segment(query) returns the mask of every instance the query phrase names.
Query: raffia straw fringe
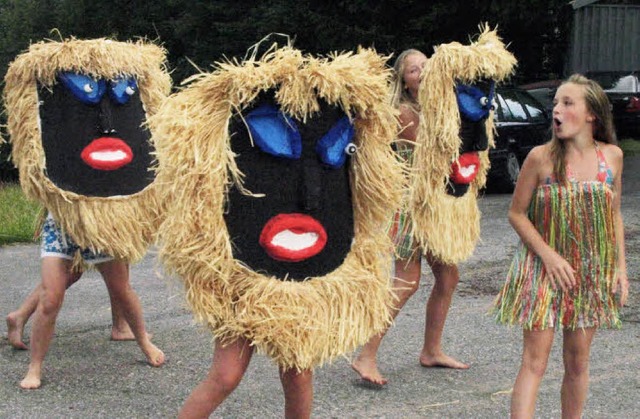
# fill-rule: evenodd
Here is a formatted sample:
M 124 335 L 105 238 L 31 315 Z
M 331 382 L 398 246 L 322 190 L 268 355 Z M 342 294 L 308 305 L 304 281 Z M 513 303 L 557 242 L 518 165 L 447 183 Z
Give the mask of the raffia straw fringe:
M 446 186 L 452 163 L 458 159 L 461 142 L 459 135 L 460 117 L 455 94 L 455 83 L 459 81 L 467 84 L 484 79 L 503 80 L 512 73 L 517 60 L 506 49 L 497 32 L 485 25 L 480 27 L 480 34 L 476 42 L 466 46 L 456 42 L 438 46 L 427 62 L 419 92 L 419 102 L 421 107 L 416 146 L 414 153 L 414 169 L 410 189 L 409 204 L 415 237 L 422 247 L 442 262 L 453 264 L 463 261 L 473 253 L 480 233 L 480 215 L 477 203 L 477 191 L 484 186 L 489 166 L 488 152 L 480 153 L 481 165 L 477 178 L 472 182 L 467 193 L 461 199 L 446 194 Z M 493 112 L 487 119 L 486 127 L 490 147 L 494 147 L 493 136 Z
M 163 186 L 161 199 L 167 203 L 167 216 L 160 228 L 160 256 L 166 268 L 184 280 L 187 299 L 197 320 L 208 325 L 215 337 L 224 343 L 238 337 L 247 338 L 258 349 L 284 368 L 312 368 L 353 350 L 390 324 L 389 305 L 392 301 L 388 272 L 390 242 L 384 230 L 393 210 L 399 205 L 402 181 L 401 167 L 390 146 L 398 128 L 395 110 L 389 105 L 387 85 L 390 74 L 384 58 L 369 49 L 359 49 L 357 53 L 333 54 L 325 58 L 307 56 L 288 46 L 281 48 L 273 47 L 260 59 L 251 58 L 241 63 L 234 61 L 218 63 L 214 72 L 195 75 L 182 91 L 172 96 L 149 122 L 155 137 L 159 162 L 157 179 Z M 351 161 L 351 179 L 355 224 L 355 241 L 342 266 L 326 276 L 301 282 L 288 282 L 260 275 L 232 258 L 232 247 L 223 216 L 228 188 L 234 183 L 241 188 L 242 175 L 235 164 L 228 131 L 229 120 L 234 113 L 250 105 L 259 92 L 275 89 L 275 98 L 284 112 L 303 120 L 319 110 L 318 97 L 340 107 L 354 119 L 358 151 Z
M 539 187 L 533 197 L 529 210 L 529 217 L 546 242 L 560 254 L 574 268 L 577 285 L 571 291 L 554 290 L 551 286 L 541 259 L 521 242 L 509 270 L 506 283 L 494 302 L 493 313 L 498 322 L 511 325 L 519 324 L 526 330 L 543 330 L 549 328 L 574 330 L 579 327 L 620 327 L 619 307 L 615 297 L 614 287 L 617 269 L 617 251 L 612 203 L 614 193 L 608 185 L 600 182 L 570 182 L 566 185 L 554 184 Z
M 29 198 L 42 202 L 62 227 L 81 247 L 107 253 L 115 257 L 135 261 L 144 256 L 147 246 L 152 240 L 162 212 L 157 196 L 155 182 L 136 195 L 107 197 L 90 197 L 63 190 L 51 182 L 45 175 L 45 156 L 41 141 L 39 119 L 37 85 L 52 86 L 56 81 L 56 75 L 62 71 L 72 71 L 100 78 L 115 78 L 119 76 L 135 76 L 140 89 L 141 98 L 147 116 L 154 114 L 170 91 L 171 81 L 165 67 L 165 49 L 142 40 L 135 42 L 118 42 L 107 39 L 81 40 L 72 38 L 61 42 L 45 41 L 33 44 L 10 64 L 5 79 L 4 100 L 8 115 L 8 128 L 13 146 L 12 159 L 19 170 L 21 186 Z

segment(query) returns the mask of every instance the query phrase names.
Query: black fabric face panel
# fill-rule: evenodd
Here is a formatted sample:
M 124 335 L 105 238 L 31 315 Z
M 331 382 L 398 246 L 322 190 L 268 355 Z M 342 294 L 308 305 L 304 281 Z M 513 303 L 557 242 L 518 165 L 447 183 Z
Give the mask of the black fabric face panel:
M 469 184 L 459 184 L 449 180 L 446 185 L 446 193 L 455 197 L 461 197 L 465 195 L 469 188 Z
M 142 126 L 146 119 L 140 96 L 137 90 L 124 105 L 117 103 L 106 93 L 97 104 L 85 104 L 80 101 L 60 82 L 51 87 L 39 86 L 38 91 L 40 103 L 39 112 L 41 121 L 42 141 L 46 159 L 46 176 L 61 189 L 86 196 L 104 197 L 136 194 L 154 181 L 155 174 L 149 169 L 152 162 L 150 139 L 150 132 Z M 112 162 L 102 163 L 98 162 L 92 166 L 80 156 L 85 152 L 105 150 L 103 155 L 114 154 L 114 146 L 118 155 L 126 154 L 119 149 L 125 149 L 130 161 L 120 167 L 115 167 Z
M 237 154 L 236 161 L 239 169 L 245 174 L 244 185 L 250 192 L 265 194 L 260 198 L 245 196 L 233 186 L 229 191 L 228 208 L 225 219 L 233 245 L 234 257 L 243 262 L 255 271 L 281 279 L 301 281 L 307 278 L 326 275 L 340 266 L 350 250 L 354 234 L 354 220 L 349 179 L 349 160 L 339 169 L 330 168 L 321 162 L 315 149 L 316 144 L 344 114 L 340 109 L 321 103 L 321 112 L 308 118 L 306 123 L 293 119 L 302 139 L 302 150 L 300 159 L 277 157 L 264 152 L 257 146 L 252 146 L 245 122 L 238 116 L 231 120 L 230 129 L 232 150 Z M 326 230 L 326 245 L 317 253 L 298 261 L 282 260 L 270 254 L 259 242 L 269 221 L 282 214 L 302 214 L 303 218 L 310 216 Z M 265 104 L 278 107 L 271 94 L 263 95 L 249 108 L 243 111 L 244 117 L 254 109 Z
M 488 147 L 488 138 L 486 134 L 486 126 L 485 128 L 486 118 L 476 122 L 471 121 L 463 116 L 461 119 L 460 135 L 461 141 L 460 154 L 464 154 L 465 152 L 482 151 L 486 150 Z

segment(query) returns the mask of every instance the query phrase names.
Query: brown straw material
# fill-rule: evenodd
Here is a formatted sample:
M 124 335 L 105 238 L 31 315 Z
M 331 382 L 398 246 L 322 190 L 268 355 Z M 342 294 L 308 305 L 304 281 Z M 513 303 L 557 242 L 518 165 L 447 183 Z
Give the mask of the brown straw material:
M 45 176 L 45 156 L 41 141 L 39 119 L 37 85 L 52 86 L 56 81 L 56 75 L 63 71 L 72 71 L 97 77 L 114 78 L 121 76 L 135 76 L 140 89 L 141 99 L 147 116 L 154 114 L 170 91 L 171 81 L 165 67 L 165 49 L 145 41 L 129 42 L 118 42 L 107 39 L 79 40 L 71 38 L 60 42 L 46 41 L 31 45 L 28 51 L 18 56 L 10 65 L 5 78 L 4 100 L 8 115 L 8 128 L 13 146 L 12 159 L 19 170 L 21 186 L 29 198 L 42 202 L 66 232 L 70 234 L 80 247 L 101 251 L 118 258 L 135 261 L 144 255 L 157 227 L 160 210 L 156 196 L 156 182 L 135 195 L 107 197 L 88 197 L 60 189 Z
M 488 26 L 480 26 L 481 33 L 476 41 L 467 46 L 455 42 L 438 46 L 427 62 L 419 92 L 421 112 L 414 157 L 409 200 L 414 236 L 425 250 L 444 263 L 453 264 L 463 261 L 470 256 L 475 248 L 480 232 L 480 214 L 477 203 L 478 190 L 485 185 L 489 165 L 488 152 L 480 152 L 481 166 L 477 177 L 470 185 L 468 192 L 463 197 L 457 198 L 447 194 L 446 187 L 452 163 L 458 159 L 461 142 L 459 135 L 461 121 L 455 94 L 455 83 L 459 81 L 468 84 L 484 79 L 502 80 L 511 75 L 517 60 L 505 47 L 495 30 L 490 30 Z M 490 146 L 493 147 L 493 111 L 485 123 Z
M 384 231 L 391 213 L 399 204 L 402 180 L 401 168 L 390 147 L 398 128 L 394 109 L 389 105 L 387 84 L 390 76 L 383 57 L 368 49 L 321 58 L 307 56 L 290 47 L 277 48 L 273 46 L 261 59 L 250 58 L 242 63 L 232 62 L 218 63 L 215 72 L 195 75 L 185 89 L 170 97 L 160 111 L 149 122 L 155 137 L 159 163 L 158 180 L 162 185 L 162 198 L 167 204 L 166 218 L 160 228 L 160 255 L 166 268 L 184 281 L 187 300 L 197 320 L 208 325 L 216 338 L 223 343 L 238 337 L 245 337 L 260 351 L 267 354 L 281 367 L 303 369 L 312 368 L 353 350 L 389 325 L 391 296 L 388 272 L 391 243 Z M 283 281 L 257 273 L 232 257 L 232 246 L 223 216 L 228 188 L 234 183 L 241 188 L 242 176 L 235 164 L 228 131 L 230 118 L 251 104 L 260 92 L 275 89 L 275 97 L 283 111 L 302 120 L 319 110 L 318 98 L 343 109 L 354 121 L 358 150 L 350 164 L 355 226 L 354 243 L 343 264 L 330 274 L 300 282 Z

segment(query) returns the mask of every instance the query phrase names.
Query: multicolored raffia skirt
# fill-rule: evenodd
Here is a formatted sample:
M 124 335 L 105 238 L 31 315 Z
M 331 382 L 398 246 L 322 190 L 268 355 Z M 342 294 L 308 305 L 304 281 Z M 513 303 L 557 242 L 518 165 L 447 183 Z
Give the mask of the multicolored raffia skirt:
M 394 247 L 395 257 L 399 259 L 410 259 L 418 250 L 416 242 L 413 236 L 412 221 L 406 208 L 405 209 L 406 199 L 401 208 L 396 211 L 387 228 L 387 232 L 393 243 Z M 396 149 L 397 158 L 410 166 L 412 164 L 413 152 L 413 148 L 399 142 L 396 143 L 397 151 Z
M 584 327 L 620 327 L 618 305 L 614 293 L 617 257 L 612 206 L 613 192 L 609 185 L 599 182 L 570 182 L 566 184 L 551 183 L 537 188 L 529 208 L 529 218 L 545 241 L 570 263 L 575 271 L 577 286 L 567 292 L 553 289 L 548 279 L 541 259 L 521 242 L 511 265 L 505 285 L 494 302 L 493 312 L 498 323 L 519 324 L 526 330 L 541 330 L 549 328 L 573 330 Z

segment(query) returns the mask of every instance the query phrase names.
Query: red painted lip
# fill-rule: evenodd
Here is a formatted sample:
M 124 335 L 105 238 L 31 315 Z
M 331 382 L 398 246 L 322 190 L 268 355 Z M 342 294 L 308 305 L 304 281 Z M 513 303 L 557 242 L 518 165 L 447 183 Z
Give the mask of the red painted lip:
M 476 177 L 479 171 L 480 165 L 480 161 L 478 152 L 469 152 L 461 154 L 458 160 L 452 163 L 450 178 L 455 184 L 470 184 Z
M 297 213 L 292 213 L 288 214 L 279 214 L 273 217 L 265 224 L 260 235 L 259 243 L 271 258 L 281 261 L 290 262 L 299 262 L 316 255 L 325 247 L 327 240 L 327 234 L 324 228 L 319 221 L 308 215 Z
M 98 170 L 116 170 L 131 162 L 133 158 L 133 153 L 130 147 L 121 139 L 110 137 L 101 137 L 94 140 L 82 150 L 81 157 L 84 162 L 91 167 Z

